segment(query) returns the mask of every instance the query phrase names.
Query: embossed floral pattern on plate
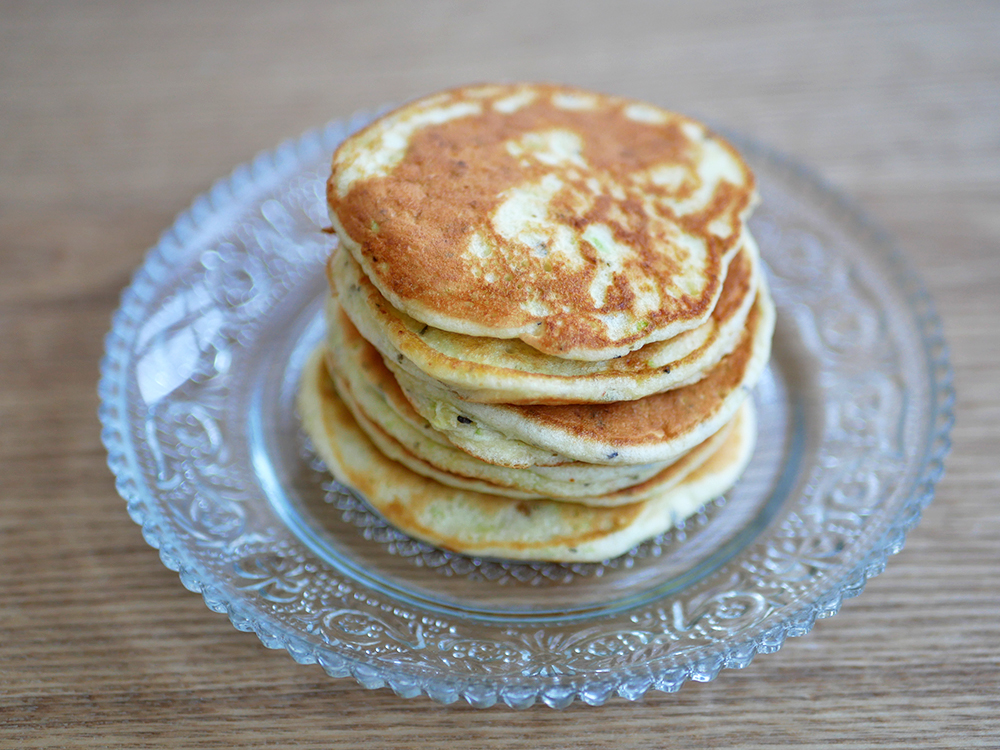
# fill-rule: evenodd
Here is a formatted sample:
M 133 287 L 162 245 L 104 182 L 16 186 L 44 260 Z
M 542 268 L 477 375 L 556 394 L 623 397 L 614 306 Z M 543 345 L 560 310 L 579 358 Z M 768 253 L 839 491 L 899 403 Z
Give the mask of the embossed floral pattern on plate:
M 293 412 L 296 381 L 305 357 L 322 335 L 323 263 L 334 241 L 326 233 L 323 183 L 329 155 L 344 134 L 368 121 L 359 117 L 290 142 L 244 166 L 199 198 L 154 247 L 126 291 L 107 338 L 100 385 L 102 434 L 119 490 L 146 538 L 187 587 L 202 594 L 209 607 L 303 663 L 317 663 L 332 676 L 352 676 L 365 686 L 450 703 L 565 706 L 575 700 L 597 705 L 616 695 L 635 700 L 651 689 L 672 692 L 686 680 L 711 681 L 723 667 L 741 668 L 832 614 L 896 553 L 932 495 L 948 449 L 954 393 L 939 321 L 920 281 L 879 232 L 816 179 L 778 155 L 741 143 L 758 176 L 764 202 L 752 221 L 780 314 L 772 365 L 754 396 L 761 408 L 761 439 L 753 463 L 736 489 L 675 530 L 603 565 L 568 566 L 473 559 L 433 549 L 390 528 L 358 498 L 342 490 L 315 466 Z

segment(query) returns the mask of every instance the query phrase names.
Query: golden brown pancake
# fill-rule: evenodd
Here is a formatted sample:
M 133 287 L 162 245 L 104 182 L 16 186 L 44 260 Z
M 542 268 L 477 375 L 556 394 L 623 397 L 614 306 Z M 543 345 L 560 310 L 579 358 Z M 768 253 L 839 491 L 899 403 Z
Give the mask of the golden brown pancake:
M 665 341 L 654 342 L 618 358 L 593 363 L 548 356 L 515 339 L 495 339 L 452 333 L 428 326 L 393 308 L 371 283 L 348 252 L 340 250 L 331 257 L 327 271 L 331 287 L 337 290 L 338 299 L 358 329 L 387 357 L 418 379 L 423 375 L 446 386 L 462 399 L 490 403 L 562 403 L 630 400 L 693 383 L 735 347 L 755 297 L 759 262 L 756 247 L 749 236 L 743 248 L 729 264 L 722 291 L 710 318 L 700 326 Z
M 322 459 L 338 481 L 361 494 L 392 526 L 438 547 L 469 555 L 512 559 L 572 562 L 595 562 L 621 555 L 643 540 L 668 530 L 674 523 L 693 514 L 702 504 L 728 490 L 742 471 L 752 453 L 756 428 L 750 403 L 723 445 L 701 466 L 682 481 L 654 498 L 617 507 L 590 507 L 574 503 L 539 500 L 518 500 L 451 487 L 416 473 L 387 457 L 371 443 L 339 398 L 323 364 L 322 352 L 317 351 L 306 366 L 299 395 L 299 409 L 305 428 Z
M 628 402 L 550 405 L 486 404 L 461 400 L 445 388 L 412 377 L 394 361 L 386 360 L 407 397 L 420 415 L 457 445 L 488 462 L 518 466 L 530 465 L 535 457 L 524 446 L 534 447 L 541 458 L 554 454 L 578 461 L 601 464 L 638 464 L 667 461 L 701 442 L 728 421 L 759 379 L 768 361 L 775 313 L 766 285 L 762 283 L 739 344 L 700 380 L 691 385 Z
M 661 493 L 698 467 L 715 451 L 728 435 L 728 424 L 693 449 L 674 461 L 639 466 L 586 464 L 578 462 L 566 462 L 558 466 L 543 466 L 518 469 L 487 463 L 457 448 L 431 427 L 414 411 L 376 350 L 357 333 L 343 313 L 331 318 L 325 360 L 339 396 L 371 440 L 384 454 L 414 471 L 451 486 L 522 499 L 550 498 L 601 506 L 621 505 Z
M 382 295 L 398 310 L 435 328 L 476 336 L 519 339 L 547 354 L 581 360 L 606 360 L 697 327 L 709 318 L 721 291 L 725 265 L 738 248 L 756 194 L 752 175 L 733 147 L 697 122 L 645 103 L 553 85 L 516 84 L 459 88 L 405 105 L 344 141 L 334 156 L 327 194 L 332 221 L 342 243 Z
M 406 104 L 346 139 L 334 154 L 326 198 L 340 246 L 327 266 L 332 296 L 327 306 L 328 338 L 306 367 L 298 399 L 303 424 L 329 470 L 399 529 L 445 549 L 478 556 L 557 561 L 597 561 L 617 555 L 669 527 L 733 485 L 752 453 L 757 428 L 749 392 L 762 374 L 769 354 L 775 312 L 746 220 L 757 198 L 753 175 L 730 145 L 695 121 L 648 104 L 552 84 L 469 85 Z

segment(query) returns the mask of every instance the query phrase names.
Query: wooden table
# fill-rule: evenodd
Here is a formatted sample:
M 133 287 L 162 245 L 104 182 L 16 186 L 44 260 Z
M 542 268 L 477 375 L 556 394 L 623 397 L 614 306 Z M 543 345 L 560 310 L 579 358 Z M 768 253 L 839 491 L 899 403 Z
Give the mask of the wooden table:
M 1000 7 L 990 3 L 717 2 L 705 4 L 538 2 L 0 3 L 0 641 L 0 747 L 559 747 L 820 747 L 842 742 L 859 747 L 995 747 L 1000 745 L 1000 72 Z M 894 234 L 935 295 L 952 349 L 958 393 L 954 448 L 937 497 L 900 556 L 836 617 L 740 671 L 631 704 L 618 697 L 602 708 L 478 710 L 366 690 L 266 649 L 184 589 L 130 521 L 107 468 L 96 416 L 97 368 L 110 315 L 145 251 L 192 197 L 252 154 L 333 117 L 469 80 L 555 79 L 647 99 L 726 125 L 805 161 L 857 201 Z

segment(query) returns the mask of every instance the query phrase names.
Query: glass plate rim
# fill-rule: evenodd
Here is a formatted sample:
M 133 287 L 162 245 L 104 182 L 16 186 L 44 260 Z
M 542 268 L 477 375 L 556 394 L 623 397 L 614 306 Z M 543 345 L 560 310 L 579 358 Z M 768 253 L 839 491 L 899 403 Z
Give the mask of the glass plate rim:
M 699 653 L 667 671 L 624 668 L 591 691 L 562 684 L 558 678 L 526 678 L 520 685 L 502 685 L 504 678 L 485 678 L 461 686 L 445 679 L 376 667 L 303 641 L 218 589 L 184 564 L 184 554 L 161 530 L 137 480 L 139 473 L 122 427 L 125 412 L 122 359 L 129 331 L 134 331 L 145 294 L 157 285 L 154 270 L 171 264 L 171 256 L 205 223 L 218 217 L 259 186 L 281 176 L 304 160 L 334 147 L 346 135 L 386 109 L 360 113 L 289 140 L 239 166 L 191 202 L 148 252 L 123 293 L 105 341 L 98 388 L 101 435 L 119 494 L 126 500 L 128 512 L 167 568 L 176 571 L 185 587 L 202 595 L 209 610 L 227 614 L 236 629 L 255 633 L 267 648 L 284 649 L 299 663 L 319 663 L 330 676 L 352 676 L 367 689 L 387 686 L 404 698 L 424 694 L 443 704 L 462 699 L 479 708 L 499 702 L 519 709 L 539 701 L 558 709 L 578 699 L 589 705 L 599 705 L 615 694 L 634 701 L 651 689 L 674 693 L 686 680 L 712 681 L 723 668 L 744 668 L 756 654 L 778 651 L 786 639 L 807 634 L 816 620 L 837 614 L 844 599 L 860 595 L 869 579 L 883 571 L 888 557 L 901 551 L 907 534 L 919 522 L 922 510 L 931 502 L 951 445 L 950 434 L 954 419 L 954 376 L 940 318 L 925 284 L 886 231 L 865 214 L 858 205 L 793 158 L 723 128 L 722 132 L 746 154 L 771 162 L 802 187 L 828 203 L 876 248 L 904 297 L 920 334 L 931 392 L 926 448 L 910 494 L 858 564 L 821 594 L 791 614 L 735 644 L 724 644 L 708 653 Z

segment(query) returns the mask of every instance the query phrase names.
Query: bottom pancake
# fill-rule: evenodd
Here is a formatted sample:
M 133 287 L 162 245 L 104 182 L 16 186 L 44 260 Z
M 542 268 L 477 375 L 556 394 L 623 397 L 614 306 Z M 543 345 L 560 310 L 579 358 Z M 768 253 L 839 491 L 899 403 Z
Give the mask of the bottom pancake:
M 566 562 L 597 562 L 619 556 L 645 540 L 663 532 L 698 510 L 704 503 L 728 490 L 741 474 L 752 454 L 756 435 L 755 415 L 749 400 L 741 409 L 727 440 L 702 465 L 670 489 L 651 499 L 616 507 L 594 507 L 548 500 L 517 500 L 465 489 L 452 488 L 419 474 L 386 457 L 369 439 L 340 399 L 324 363 L 321 350 L 312 355 L 303 375 L 298 404 L 303 424 L 322 460 L 338 481 L 356 491 L 393 526 L 432 545 L 467 555 L 508 559 Z

